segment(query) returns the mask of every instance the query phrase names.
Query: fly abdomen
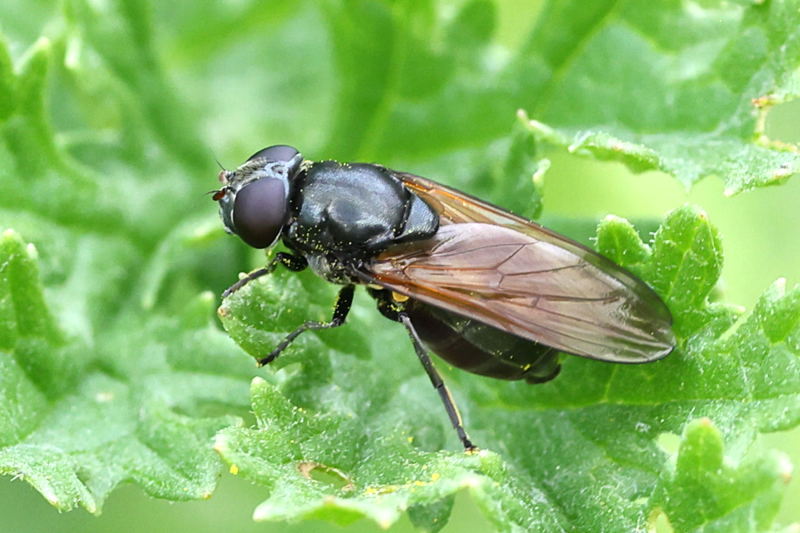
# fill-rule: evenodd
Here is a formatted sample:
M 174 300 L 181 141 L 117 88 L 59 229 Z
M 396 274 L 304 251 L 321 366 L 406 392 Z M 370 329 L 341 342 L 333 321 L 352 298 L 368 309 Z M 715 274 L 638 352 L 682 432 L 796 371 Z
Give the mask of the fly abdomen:
M 413 300 L 406 308 L 406 312 L 410 318 L 421 339 L 430 350 L 453 366 L 473 373 L 498 379 L 513 380 L 524 379 L 532 383 L 540 383 L 554 378 L 559 372 L 558 352 L 554 349 L 505 332 L 472 319 Z

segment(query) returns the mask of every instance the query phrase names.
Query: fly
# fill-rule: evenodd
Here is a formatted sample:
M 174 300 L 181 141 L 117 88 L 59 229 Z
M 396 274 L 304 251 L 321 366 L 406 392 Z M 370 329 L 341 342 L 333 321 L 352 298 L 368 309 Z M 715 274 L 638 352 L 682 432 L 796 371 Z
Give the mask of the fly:
M 583 245 L 517 215 L 429 179 L 374 164 L 306 161 L 295 148 L 280 144 L 260 150 L 234 171 L 220 171 L 221 188 L 214 193 L 225 229 L 254 248 L 270 248 L 280 240 L 290 252 L 278 252 L 268 265 L 247 275 L 224 292 L 223 298 L 255 279 L 281 266 L 295 272 L 309 268 L 326 280 L 341 286 L 330 321 L 302 323 L 258 363 L 269 364 L 303 331 L 340 327 L 348 317 L 356 284 L 366 286 L 382 315 L 405 326 L 415 352 L 437 391 L 465 450 L 473 449 L 454 401 L 428 354 L 429 350 L 457 368 L 488 377 L 542 384 L 559 374 L 559 352 L 615 363 L 647 363 L 667 356 L 675 346 L 671 314 L 657 294 L 630 272 Z

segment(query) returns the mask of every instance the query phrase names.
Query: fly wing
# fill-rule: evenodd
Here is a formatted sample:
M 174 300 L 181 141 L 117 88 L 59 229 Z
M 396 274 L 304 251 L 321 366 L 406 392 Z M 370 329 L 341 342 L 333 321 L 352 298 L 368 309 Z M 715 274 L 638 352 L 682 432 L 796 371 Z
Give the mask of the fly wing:
M 441 227 L 432 239 L 392 247 L 375 258 L 365 272 L 372 282 L 427 303 L 470 317 L 508 332 L 579 356 L 622 363 L 642 363 L 665 357 L 675 345 L 669 310 L 652 289 L 626 270 L 588 248 L 532 222 L 460 192 L 413 175 L 397 173 L 397 177 L 440 214 Z

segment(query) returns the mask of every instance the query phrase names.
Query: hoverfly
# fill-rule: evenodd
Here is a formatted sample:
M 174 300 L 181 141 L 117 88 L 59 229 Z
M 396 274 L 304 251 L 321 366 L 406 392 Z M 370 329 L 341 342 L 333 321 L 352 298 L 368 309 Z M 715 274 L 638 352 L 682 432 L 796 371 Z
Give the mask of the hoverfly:
M 301 332 L 342 326 L 348 314 L 356 285 L 365 285 L 382 315 L 405 326 L 417 355 L 439 395 L 464 448 L 473 450 L 455 403 L 428 355 L 429 350 L 457 368 L 493 378 L 541 383 L 554 378 L 559 373 L 559 352 L 615 363 L 645 363 L 666 357 L 675 345 L 670 312 L 654 291 L 631 273 L 588 248 L 535 223 L 459 191 L 427 179 L 374 164 L 306 161 L 294 147 L 278 145 L 261 149 L 234 171 L 222 170 L 218 176 L 223 186 L 214 193 L 225 229 L 255 248 L 270 248 L 280 239 L 290 252 L 278 252 L 267 266 L 252 272 L 227 289 L 222 298 L 281 265 L 295 272 L 309 267 L 327 281 L 341 285 L 330 322 L 304 322 L 258 363 L 264 365 L 274 360 Z

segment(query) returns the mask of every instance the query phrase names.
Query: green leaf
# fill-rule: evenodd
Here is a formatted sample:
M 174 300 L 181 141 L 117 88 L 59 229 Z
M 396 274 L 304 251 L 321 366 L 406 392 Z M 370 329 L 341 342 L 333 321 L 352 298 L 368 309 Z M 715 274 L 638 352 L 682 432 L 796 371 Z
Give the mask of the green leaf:
M 724 180 L 728 194 L 781 182 L 800 170 L 800 154 L 795 146 L 769 142 L 763 130 L 764 116 L 771 106 L 798 97 L 796 68 L 800 60 L 800 13 L 796 0 L 753 2 L 736 5 L 714 2 L 696 4 L 662 1 L 642 6 L 637 2 L 594 2 L 588 10 L 584 1 L 549 2 L 528 45 L 523 68 L 539 67 L 533 82 L 538 89 L 534 104 L 528 106 L 532 130 L 539 137 L 576 153 L 623 162 L 636 171 L 656 169 L 669 173 L 688 186 L 711 174 Z
M 214 297 L 197 282 L 202 272 L 176 280 L 175 266 L 186 262 L 190 249 L 197 255 L 217 241 L 217 221 L 213 240 L 208 238 L 202 222 L 186 216 L 189 208 L 167 201 L 154 211 L 148 202 L 164 191 L 136 175 L 147 175 L 143 164 L 136 173 L 120 166 L 89 170 L 58 143 L 47 104 L 49 85 L 63 76 L 63 41 L 39 39 L 12 70 L 5 59 L 0 60 L 0 72 L 4 122 L 0 126 L 0 170 L 4 180 L 15 180 L 0 200 L 0 229 L 12 225 L 30 236 L 36 247 L 9 228 L 0 239 L 0 472 L 26 480 L 60 510 L 79 506 L 98 514 L 109 493 L 122 482 L 136 482 L 152 496 L 177 500 L 208 498 L 213 491 L 221 467 L 210 440 L 219 429 L 236 424 L 247 403 L 247 380 L 253 368 L 213 322 Z M 99 78 L 79 60 L 70 66 L 78 77 Z M 190 189 L 184 177 L 172 183 L 174 193 Z M 161 158 L 162 170 L 174 173 L 175 159 Z M 126 101 L 118 86 L 110 94 L 115 103 Z M 89 155 L 107 152 L 101 142 L 88 149 Z M 166 228 L 185 217 L 185 222 L 170 233 Z M 171 299 L 179 302 L 171 310 L 166 303 Z M 3 45 L 0 58 L 11 56 Z M 70 104 L 65 98 L 59 111 Z
M 11 58 L 8 53 L 6 44 L 4 41 L 0 46 L 0 95 L 2 95 L 2 99 L 0 99 L 0 121 L 6 121 L 16 107 L 16 78 L 13 72 L 13 66 Z
M 604 252 L 643 276 L 660 292 L 675 315 L 680 348 L 662 362 L 639 366 L 612 365 L 570 357 L 558 379 L 540 386 L 495 381 L 454 373 L 456 393 L 475 441 L 498 454 L 481 452 L 490 462 L 474 461 L 470 454 L 428 451 L 456 447 L 457 442 L 432 389 L 414 362 L 400 327 L 391 328 L 359 315 L 345 328 L 355 339 L 366 333 L 374 356 L 368 360 L 334 350 L 326 361 L 324 346 L 310 340 L 282 356 L 274 383 L 255 382 L 253 408 L 259 426 L 222 431 L 216 448 L 236 472 L 269 488 L 271 495 L 254 513 L 258 520 L 294 520 L 324 518 L 342 524 L 366 516 L 384 526 L 396 520 L 401 510 L 428 502 L 445 502 L 454 492 L 467 487 L 499 530 L 593 530 L 603 526 L 628 531 L 654 518 L 658 508 L 676 527 L 690 512 L 678 504 L 665 504 L 670 485 L 663 485 L 672 462 L 657 444 L 661 435 L 687 432 L 687 443 L 696 437 L 691 420 L 706 417 L 717 425 L 717 454 L 722 454 L 723 438 L 736 450 L 748 450 L 758 433 L 796 426 L 800 420 L 800 344 L 800 287 L 786 294 L 779 283 L 769 290 L 750 314 L 740 318 L 737 309 L 708 302 L 707 297 L 718 278 L 721 253 L 718 235 L 702 211 L 688 205 L 670 213 L 647 247 L 627 221 L 607 218 L 599 227 L 598 240 Z M 296 311 L 321 298 L 318 286 L 303 286 L 293 274 L 278 272 L 269 278 L 252 282 L 227 301 L 220 311 L 225 328 L 253 354 L 263 354 L 300 321 Z M 729 500 L 707 516 L 694 514 L 695 527 L 717 524 L 733 510 L 757 513 L 759 528 L 770 524 L 777 507 L 779 473 L 773 460 L 753 459 L 769 489 L 762 499 L 736 487 L 745 482 L 727 474 L 705 488 L 709 499 L 725 493 Z M 342 478 L 339 487 L 309 476 L 303 465 L 322 465 Z M 434 471 L 441 489 L 413 488 Z M 432 528 L 443 519 L 438 514 L 423 524 L 417 514 L 418 526 Z M 699 461 L 701 468 L 715 469 L 713 461 Z M 690 444 L 684 444 L 680 457 L 687 457 Z M 372 457 L 385 458 L 376 468 Z M 325 344 L 327 331 L 317 336 Z M 321 316 L 311 307 L 309 317 Z M 507 489 L 494 489 L 501 480 Z
M 577 0 L 547 2 L 520 53 L 505 61 L 492 57 L 488 49 L 472 48 L 469 61 L 458 53 L 459 46 L 437 48 L 435 39 L 423 38 L 441 32 L 456 34 L 491 30 L 463 27 L 464 18 L 455 16 L 451 27 L 432 24 L 427 1 L 394 6 L 395 17 L 384 2 L 364 0 L 359 6 L 360 20 L 377 33 L 362 40 L 350 27 L 334 26 L 335 46 L 347 60 L 376 67 L 358 71 L 362 77 L 344 82 L 336 121 L 344 128 L 359 128 L 359 135 L 348 135 L 337 129 L 332 139 L 351 139 L 361 145 L 344 147 L 334 141 L 328 148 L 346 157 L 415 156 L 484 145 L 506 134 L 507 122 L 517 108 L 525 108 L 531 119 L 530 130 L 542 140 L 581 155 L 623 162 L 635 171 L 658 169 L 674 176 L 687 187 L 712 174 L 724 180 L 727 194 L 782 182 L 800 170 L 800 153 L 795 145 L 769 140 L 764 131 L 765 115 L 772 106 L 798 97 L 797 67 L 800 62 L 800 14 L 797 1 L 688 3 L 660 0 L 644 6 L 634 0 L 585 2 Z M 404 98 L 396 80 L 429 79 L 433 70 L 439 74 L 428 99 Z M 329 2 L 331 14 L 346 20 L 351 6 L 347 2 Z M 470 2 L 463 8 L 465 13 L 489 9 L 486 2 Z M 535 11 L 519 7 L 515 15 L 523 20 Z M 405 61 L 424 54 L 426 65 Z M 356 99 L 371 94 L 369 102 Z M 419 51 L 419 42 L 429 43 Z
M 797 147 L 765 138 L 764 122 L 769 107 L 797 96 L 799 4 L 794 0 L 719 2 L 525 2 L 343 0 L 203 3 L 66 0 L 58 3 L 8 1 L 0 5 L 0 231 L 0 272 L 0 474 L 23 478 L 61 510 L 81 506 L 98 514 L 114 487 L 130 481 L 152 496 L 176 501 L 209 497 L 223 466 L 269 489 L 255 518 L 290 521 L 317 518 L 344 524 L 364 516 L 385 527 L 407 512 L 416 528 L 437 532 L 447 521 L 455 494 L 463 490 L 499 531 L 633 531 L 667 522 L 677 529 L 760 530 L 772 528 L 786 470 L 783 458 L 759 448 L 758 434 L 797 427 L 800 290 L 776 281 L 749 312 L 717 301 L 722 260 L 720 237 L 700 208 L 685 206 L 668 215 L 651 239 L 640 239 L 656 227 L 607 216 L 598 227 L 596 247 L 655 286 L 673 311 L 680 347 L 665 361 L 633 368 L 568 358 L 559 379 L 542 386 L 498 382 L 441 367 L 481 452 L 464 455 L 401 327 L 384 320 L 360 291 L 348 326 L 303 336 L 269 369 L 257 370 L 248 354 L 260 357 L 303 320 L 329 318 L 336 289 L 308 273 L 261 278 L 224 302 L 218 313 L 239 349 L 214 318 L 215 297 L 241 272 L 264 264 L 265 258 L 222 234 L 215 207 L 204 193 L 215 185 L 214 153 L 229 167 L 268 143 L 291 143 L 308 157 L 371 160 L 441 180 L 531 217 L 540 214 L 548 144 L 600 159 L 621 160 L 634 170 L 662 169 L 686 184 L 717 173 L 731 193 L 782 181 L 797 169 Z M 588 218 L 573 220 L 551 210 L 546 219 L 581 242 L 590 242 Z M 681 441 L 677 457 L 662 444 Z M 762 225 L 743 220 L 742 232 Z M 747 256 L 741 245 L 728 254 Z
M 597 250 L 602 254 L 617 263 L 625 265 L 630 268 L 637 267 L 649 260 L 651 256 L 651 248 L 643 243 L 635 227 L 626 220 L 609 214 L 599 225 L 597 233 Z
M 79 504 L 91 512 L 98 512 L 109 492 L 122 481 L 135 481 L 154 496 L 179 500 L 211 496 L 220 466 L 207 443 L 217 430 L 235 422 L 232 416 L 199 416 L 198 408 L 209 402 L 227 404 L 229 409 L 245 402 L 244 391 L 219 360 L 220 350 L 231 350 L 226 339 L 209 321 L 214 300 L 207 293 L 199 298 L 205 320 L 198 322 L 195 308 L 181 317 L 151 316 L 130 331 L 132 321 L 108 329 L 95 351 L 79 339 L 65 336 L 57 327 L 45 302 L 38 278 L 35 249 L 10 230 L 5 232 L 0 243 L 0 298 L 2 313 L 2 409 L 0 413 L 0 472 L 26 479 L 55 506 L 67 510 Z M 218 375 L 205 375 L 199 372 L 213 370 Z M 130 345 L 127 355 L 121 348 Z
M 791 475 L 791 465 L 782 454 L 772 454 L 754 461 L 734 462 L 724 456 L 722 436 L 708 418 L 694 421 L 687 426 L 680 444 L 675 465 L 662 476 L 652 498 L 658 512 L 665 513 L 675 531 L 692 531 L 700 529 L 707 531 L 764 531 L 769 529 L 780 501 L 782 492 Z
M 252 385 L 253 410 L 258 420 L 258 428 L 232 428 L 218 433 L 215 449 L 231 464 L 231 471 L 268 486 L 271 494 L 253 513 L 256 520 L 296 521 L 302 519 L 322 519 L 345 525 L 366 516 L 382 527 L 389 527 L 407 507 L 414 509 L 415 524 L 427 530 L 437 530 L 448 518 L 453 493 L 468 488 L 482 505 L 509 507 L 492 517 L 500 524 L 532 510 L 539 510 L 541 515 L 527 523 L 551 530 L 558 523 L 540 502 L 515 502 L 514 496 L 530 498 L 498 456 L 491 452 L 479 452 L 472 454 L 424 451 L 413 446 L 411 437 L 404 438 L 403 431 L 389 431 L 386 435 L 370 440 L 364 432 L 373 433 L 365 425 L 366 420 L 354 413 L 313 413 L 290 402 L 275 386 L 257 378 Z M 372 413 L 370 422 L 382 424 L 388 431 L 390 422 L 378 413 Z M 314 473 L 320 470 L 334 476 L 319 480 Z M 379 462 L 366 460 L 366 454 L 382 458 Z M 382 405 L 386 398 L 371 398 Z

